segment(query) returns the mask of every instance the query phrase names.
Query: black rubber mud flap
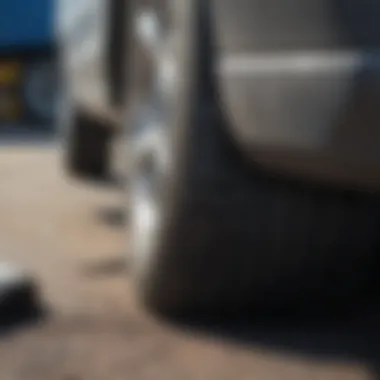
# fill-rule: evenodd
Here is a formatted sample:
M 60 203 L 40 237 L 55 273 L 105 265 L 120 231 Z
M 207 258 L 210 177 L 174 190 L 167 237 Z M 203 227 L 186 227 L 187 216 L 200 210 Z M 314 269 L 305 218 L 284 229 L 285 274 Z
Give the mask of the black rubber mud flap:
M 66 144 L 66 167 L 71 174 L 85 179 L 98 180 L 105 180 L 109 179 L 110 171 L 109 165 L 110 157 L 110 142 L 112 135 L 112 130 L 100 121 L 92 119 L 83 114 L 78 112 L 71 118 Z

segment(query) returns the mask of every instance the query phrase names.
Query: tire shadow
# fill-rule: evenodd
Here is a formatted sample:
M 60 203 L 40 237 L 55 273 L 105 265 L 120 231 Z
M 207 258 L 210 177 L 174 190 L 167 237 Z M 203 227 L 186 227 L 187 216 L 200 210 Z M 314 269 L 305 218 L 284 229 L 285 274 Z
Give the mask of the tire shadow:
M 123 254 L 108 259 L 99 261 L 99 260 L 93 263 L 86 264 L 82 269 L 85 276 L 89 278 L 100 278 L 118 275 L 121 275 L 127 272 L 129 268 L 129 264 L 127 260 Z
M 109 207 L 100 209 L 97 213 L 96 217 L 101 223 L 111 227 L 122 227 L 127 226 L 129 220 L 129 216 L 128 212 L 125 208 L 116 206 L 114 207 Z
M 90 186 L 100 187 L 108 189 L 114 189 L 119 190 L 123 189 L 125 185 L 121 179 L 111 175 L 100 178 L 99 178 L 95 176 L 88 175 L 84 175 L 82 176 L 78 176 L 77 178 L 79 179 Z

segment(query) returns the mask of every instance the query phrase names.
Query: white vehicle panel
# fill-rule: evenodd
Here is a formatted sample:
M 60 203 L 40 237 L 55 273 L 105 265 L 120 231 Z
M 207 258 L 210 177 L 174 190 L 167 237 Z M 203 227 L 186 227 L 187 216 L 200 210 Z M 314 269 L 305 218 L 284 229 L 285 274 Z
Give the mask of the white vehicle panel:
M 104 102 L 106 93 L 105 80 L 105 61 L 107 34 L 108 9 L 110 2 L 107 0 L 59 0 L 57 8 L 57 33 L 62 49 L 64 63 L 75 95 L 91 101 L 96 93 L 97 102 Z

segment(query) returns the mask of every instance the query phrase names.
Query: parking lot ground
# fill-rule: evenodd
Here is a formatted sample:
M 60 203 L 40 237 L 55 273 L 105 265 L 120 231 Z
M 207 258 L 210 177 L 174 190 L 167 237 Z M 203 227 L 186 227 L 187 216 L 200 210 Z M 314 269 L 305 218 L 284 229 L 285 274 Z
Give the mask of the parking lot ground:
M 134 299 L 128 272 L 128 219 L 121 211 L 127 198 L 119 190 L 70 180 L 63 173 L 59 162 L 60 152 L 56 144 L 4 144 L 0 149 L 0 256 L 30 271 L 38 280 L 42 297 L 48 309 L 47 315 L 38 322 L 3 333 L 0 343 L 0 380 L 95 380 L 142 379 L 169 380 L 360 380 L 380 379 L 376 367 L 379 344 L 374 341 L 375 332 L 364 335 L 364 330 L 326 332 L 322 330 L 304 332 L 293 326 L 257 330 L 252 339 L 224 339 L 220 336 L 173 326 L 155 319 L 140 309 Z M 350 345 L 357 346 L 359 352 L 345 355 L 337 355 Z M 306 347 L 313 347 L 320 353 L 312 355 Z M 327 347 L 333 347 L 332 353 L 324 355 Z

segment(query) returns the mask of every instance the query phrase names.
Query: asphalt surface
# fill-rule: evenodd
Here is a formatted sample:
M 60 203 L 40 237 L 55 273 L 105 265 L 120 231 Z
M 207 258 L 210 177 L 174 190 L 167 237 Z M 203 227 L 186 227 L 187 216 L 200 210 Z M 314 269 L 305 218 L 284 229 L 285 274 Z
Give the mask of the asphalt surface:
M 203 326 L 180 325 L 158 320 L 142 310 L 134 298 L 128 271 L 128 216 L 121 212 L 126 202 L 126 197 L 117 189 L 69 180 L 61 170 L 59 145 L 52 143 L 27 143 L 18 141 L 0 144 L 0 256 L 28 270 L 38 281 L 47 313 L 17 326 L 0 328 L 0 378 L 6 380 L 111 380 L 115 379 L 196 380 L 359 380 L 380 379 L 380 363 L 379 314 L 370 310 L 350 321 L 302 325 L 295 321 L 238 323 L 216 326 L 212 321 Z

